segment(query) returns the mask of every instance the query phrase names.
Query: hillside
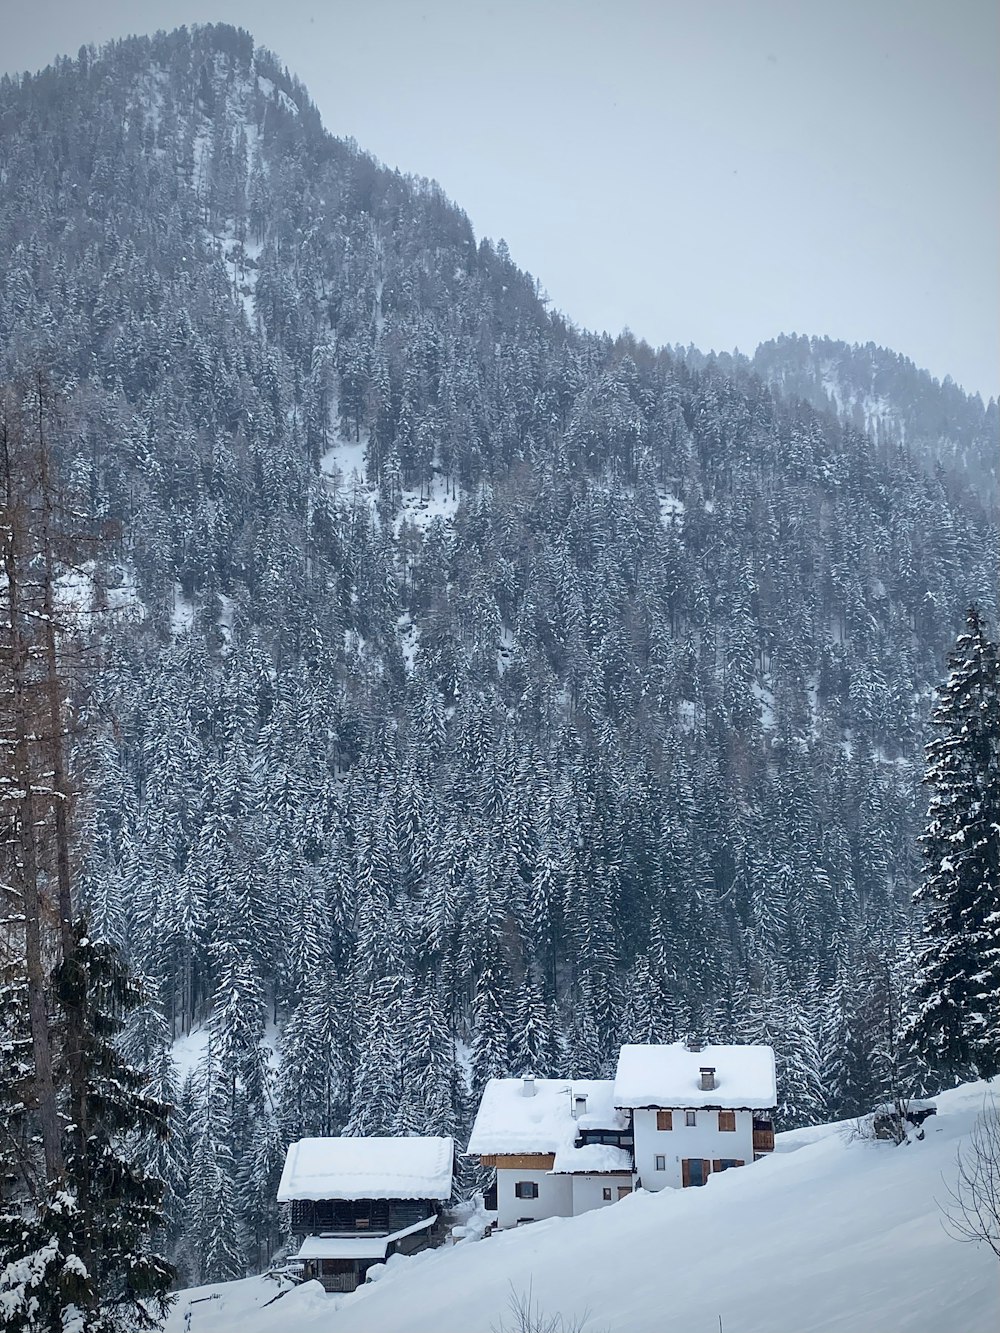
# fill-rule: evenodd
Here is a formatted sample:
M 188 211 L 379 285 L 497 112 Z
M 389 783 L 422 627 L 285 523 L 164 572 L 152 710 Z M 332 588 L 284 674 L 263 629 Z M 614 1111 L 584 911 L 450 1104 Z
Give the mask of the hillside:
M 55 401 L 46 423 L 64 493 L 107 534 L 79 586 L 103 665 L 79 700 L 84 880 L 94 931 L 121 945 L 150 997 L 127 1042 L 157 1095 L 177 1106 L 175 1135 L 154 1162 L 169 1184 L 167 1246 L 190 1283 L 262 1268 L 282 1236 L 273 1194 L 285 1144 L 303 1134 L 464 1133 L 486 1078 L 524 1069 L 601 1076 L 623 1041 L 665 1041 L 694 1027 L 720 1041 L 770 1040 L 778 1050 L 780 1119 L 786 1127 L 854 1114 L 878 1100 L 887 1082 L 887 1028 L 906 1000 L 925 720 L 967 604 L 996 617 L 997 495 L 813 405 L 750 371 L 582 332 L 544 304 L 537 284 L 432 184 L 391 172 L 325 130 L 303 87 L 246 33 L 219 25 L 85 49 L 35 76 L 0 81 L 0 364 L 8 381 L 44 372 Z M 195 1028 L 202 1057 L 183 1081 L 169 1051 Z
M 995 399 L 984 406 L 980 398 L 967 396 L 948 378 L 942 384 L 897 353 L 870 343 L 863 347 L 823 338 L 792 337 L 778 338 L 759 346 L 751 362 L 754 372 L 786 393 L 796 394 L 820 409 L 828 408 L 879 439 L 904 445 L 910 455 L 931 467 L 940 466 L 974 488 L 995 493 L 1000 465 L 1000 415 Z
M 826 1125 L 779 1135 L 775 1157 L 748 1168 L 713 1177 L 704 1189 L 636 1195 L 607 1210 L 547 1222 L 391 1263 L 378 1282 L 349 1297 L 327 1297 L 315 1283 L 292 1291 L 265 1310 L 258 1307 L 277 1293 L 276 1284 L 262 1279 L 180 1294 L 166 1333 L 269 1333 L 291 1327 L 302 1333 L 487 1333 L 514 1325 L 507 1303 L 512 1292 L 530 1292 L 540 1311 L 585 1320 L 586 1333 L 715 1333 L 721 1320 L 726 1333 L 989 1333 L 1000 1318 L 996 1258 L 987 1250 L 957 1243 L 944 1232 L 937 1203 L 954 1173 L 956 1150 L 983 1105 L 988 1086 L 980 1082 L 939 1095 L 937 1115 L 926 1122 L 926 1138 L 900 1146 L 852 1138 L 853 1124 Z

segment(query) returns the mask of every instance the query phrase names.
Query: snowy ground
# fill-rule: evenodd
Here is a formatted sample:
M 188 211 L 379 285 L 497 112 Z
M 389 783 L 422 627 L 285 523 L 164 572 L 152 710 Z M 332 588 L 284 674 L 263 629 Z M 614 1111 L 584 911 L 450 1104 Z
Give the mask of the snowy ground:
M 586 1333 L 718 1333 L 752 1333 L 993 1333 L 1000 1325 L 1000 1266 L 989 1251 L 953 1241 L 943 1230 L 937 1200 L 945 1197 L 944 1181 L 953 1178 L 956 1149 L 982 1107 L 986 1085 L 974 1083 L 936 1098 L 940 1113 L 926 1123 L 926 1139 L 901 1146 L 850 1139 L 850 1125 L 815 1128 L 780 1136 L 774 1158 L 714 1177 L 701 1189 L 635 1195 L 610 1208 L 572 1219 L 553 1219 L 489 1238 L 390 1262 L 378 1281 L 347 1297 L 327 1297 L 314 1282 L 292 1290 L 264 1309 L 280 1290 L 272 1280 L 256 1279 L 182 1294 L 167 1326 L 170 1333 L 492 1333 L 514 1326 L 507 1306 L 512 1291 L 531 1291 L 539 1309 L 569 1321 L 586 1316 Z

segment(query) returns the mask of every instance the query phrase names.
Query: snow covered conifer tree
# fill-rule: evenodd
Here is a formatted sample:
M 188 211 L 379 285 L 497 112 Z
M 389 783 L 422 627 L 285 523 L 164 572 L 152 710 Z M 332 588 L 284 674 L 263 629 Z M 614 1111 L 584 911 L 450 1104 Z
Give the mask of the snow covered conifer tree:
M 914 898 L 925 907 L 924 944 L 919 956 L 915 995 L 918 1009 L 910 1026 L 910 1039 L 931 1065 L 957 1073 L 973 1065 L 987 1078 L 1000 1071 L 1000 654 L 996 643 L 989 640 L 979 611 L 974 607 L 968 611 L 966 632 L 960 636 L 950 661 L 951 673 L 931 720 L 940 733 L 928 746 L 925 780 L 932 788 L 927 828 L 920 840 L 925 864 L 923 882 Z
M 511 1064 L 516 1073 L 541 1071 L 554 1068 L 558 1060 L 555 1020 L 550 1006 L 546 1003 L 542 988 L 537 979 L 526 974 L 517 995 L 512 1030 Z
M 167 1136 L 169 1107 L 144 1094 L 145 1077 L 123 1060 L 114 1046 L 126 1013 L 137 1005 L 140 997 L 117 951 L 110 945 L 89 939 L 86 918 L 80 918 L 74 927 L 74 951 L 56 975 L 56 991 L 61 1008 L 81 1010 L 79 1028 L 84 1044 L 82 1063 L 84 1075 L 81 1104 L 73 1106 L 66 1151 L 67 1178 L 85 1216 L 76 1248 L 88 1265 L 100 1314 L 92 1325 L 96 1333 L 156 1326 L 168 1308 L 173 1268 L 148 1248 L 149 1233 L 161 1230 L 163 1182 L 143 1169 L 136 1150 L 146 1139 Z
M 473 1085 L 476 1092 L 480 1093 L 490 1078 L 507 1076 L 510 1051 L 510 1026 L 504 1000 L 506 978 L 499 952 L 493 945 L 487 945 L 487 954 L 477 981 L 473 1005 L 473 1032 L 472 1051 Z
M 239 1211 L 236 1187 L 237 1166 L 234 1160 L 231 1085 L 227 1072 L 220 1068 L 218 1053 L 213 1036 L 197 1070 L 197 1101 L 192 1118 L 192 1159 L 187 1202 L 187 1240 L 191 1247 L 189 1260 L 192 1277 L 200 1282 L 223 1281 L 244 1277 L 247 1268 L 243 1229 L 237 1220 Z
M 155 1102 L 175 1108 L 170 1117 L 170 1135 L 147 1135 L 137 1146 L 137 1157 L 147 1174 L 165 1182 L 162 1225 L 153 1233 L 152 1244 L 169 1255 L 183 1230 L 185 1196 L 190 1170 L 190 1151 L 182 1115 L 179 1111 L 181 1092 L 177 1066 L 171 1052 L 170 1029 L 158 1008 L 147 1001 L 132 1014 L 119 1042 L 123 1058 L 144 1075 L 143 1093 Z
M 65 1175 L 36 1199 L 34 1206 L 0 1214 L 0 1306 L 6 1331 L 32 1333 L 51 1328 L 74 1329 L 81 1333 L 123 1333 L 158 1327 L 167 1311 L 173 1268 L 148 1248 L 148 1234 L 163 1227 L 160 1207 L 163 1183 L 139 1166 L 136 1149 L 148 1134 L 165 1134 L 168 1108 L 142 1094 L 143 1077 L 123 1061 L 114 1044 L 123 1014 L 136 1003 L 136 993 L 114 948 L 89 939 L 84 919 L 75 924 L 73 953 L 56 971 L 55 988 L 61 1010 L 75 1009 L 82 1048 L 77 1057 L 82 1074 L 78 1101 L 70 1101 L 65 1134 Z

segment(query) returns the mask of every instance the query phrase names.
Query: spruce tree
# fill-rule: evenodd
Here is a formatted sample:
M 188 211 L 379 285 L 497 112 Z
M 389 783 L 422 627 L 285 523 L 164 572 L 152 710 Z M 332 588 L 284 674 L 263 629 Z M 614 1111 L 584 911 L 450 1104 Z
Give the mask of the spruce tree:
M 991 1077 L 1000 1071 L 1000 752 L 1000 652 L 989 638 L 977 608 L 968 611 L 966 632 L 960 636 L 950 660 L 951 676 L 942 690 L 932 720 L 939 733 L 927 748 L 926 783 L 933 788 L 926 830 L 920 840 L 924 861 L 924 879 L 914 898 L 926 911 L 915 989 L 916 1012 L 910 1026 L 911 1041 L 932 1066 L 957 1074 L 974 1065 L 982 1076 Z
M 63 1015 L 73 1009 L 83 1048 L 77 1053 L 82 1076 L 79 1100 L 68 1107 L 63 1177 L 45 1188 L 31 1204 L 0 1213 L 0 1310 L 8 1333 L 38 1333 L 52 1329 L 72 1329 L 74 1333 L 123 1333 L 159 1327 L 168 1310 L 173 1268 L 147 1247 L 150 1233 L 162 1228 L 162 1182 L 144 1171 L 137 1158 L 147 1136 L 167 1134 L 167 1107 L 142 1094 L 143 1077 L 124 1062 L 115 1045 L 125 1014 L 139 999 L 118 954 L 111 946 L 89 939 L 83 918 L 75 924 L 72 955 L 56 969 L 56 998 Z

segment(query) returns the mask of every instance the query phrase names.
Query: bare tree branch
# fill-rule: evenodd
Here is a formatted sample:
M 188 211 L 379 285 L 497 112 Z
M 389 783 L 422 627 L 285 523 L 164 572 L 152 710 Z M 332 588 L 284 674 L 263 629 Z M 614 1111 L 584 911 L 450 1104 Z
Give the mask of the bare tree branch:
M 945 1230 L 954 1238 L 963 1242 L 986 1243 L 1000 1261 L 1000 1114 L 993 1098 L 989 1096 L 968 1138 L 959 1148 L 956 1157 L 957 1172 L 954 1182 L 946 1182 L 947 1201 L 941 1205 Z

